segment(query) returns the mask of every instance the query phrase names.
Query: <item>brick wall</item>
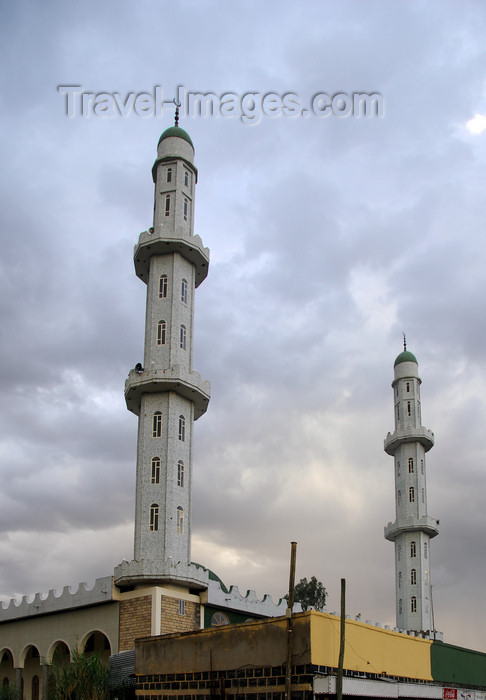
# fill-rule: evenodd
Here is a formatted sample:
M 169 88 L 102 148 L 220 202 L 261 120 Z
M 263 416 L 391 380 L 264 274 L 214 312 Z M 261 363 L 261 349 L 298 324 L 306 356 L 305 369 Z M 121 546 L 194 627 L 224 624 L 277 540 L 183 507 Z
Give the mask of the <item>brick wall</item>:
M 125 651 L 135 648 L 134 639 L 140 637 L 150 636 L 151 632 L 151 596 L 149 595 L 120 602 L 120 630 L 119 651 Z
M 161 634 L 191 631 L 200 629 L 200 605 L 189 601 L 184 601 L 185 605 L 185 615 L 179 615 L 179 599 L 170 597 L 162 596 L 161 609 Z

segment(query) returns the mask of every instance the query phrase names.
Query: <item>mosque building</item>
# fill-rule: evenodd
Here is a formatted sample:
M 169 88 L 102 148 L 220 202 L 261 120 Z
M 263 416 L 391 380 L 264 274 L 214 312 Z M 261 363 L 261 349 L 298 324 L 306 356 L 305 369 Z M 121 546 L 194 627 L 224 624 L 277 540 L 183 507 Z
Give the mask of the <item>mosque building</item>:
M 177 111 L 175 124 L 161 135 L 152 172 L 155 187 L 153 225 L 140 235 L 134 251 L 135 272 L 147 288 L 144 357 L 130 372 L 125 384 L 126 407 L 138 417 L 134 550 L 133 560 L 120 562 L 112 574 L 97 579 L 92 589 L 82 582 L 77 590 L 65 589 L 10 601 L 6 607 L 0 606 L 0 683 L 3 688 L 17 688 L 26 700 L 47 699 L 47 669 L 52 660 L 69 661 L 75 653 L 97 652 L 115 668 L 135 669 L 136 639 L 151 639 L 142 649 L 157 648 L 158 641 L 183 634 L 192 660 L 191 634 L 232 628 L 231 623 L 246 623 L 250 641 L 254 630 L 268 630 L 284 640 L 287 622 L 265 627 L 270 618 L 282 618 L 286 613 L 286 600 L 275 602 L 268 596 L 258 599 L 252 590 L 242 595 L 236 587 L 227 588 L 215 573 L 191 560 L 191 520 L 194 422 L 206 412 L 210 398 L 210 386 L 193 368 L 195 291 L 208 275 L 209 251 L 194 230 L 194 202 L 198 172 L 194 163 L 194 146 L 188 133 L 178 126 Z M 385 440 L 385 451 L 394 457 L 396 520 L 385 527 L 385 537 L 395 543 L 397 629 L 381 628 L 387 635 L 385 640 L 370 623 L 353 622 L 351 632 L 360 638 L 379 639 L 379 663 L 387 664 L 391 655 L 381 653 L 384 642 L 393 638 L 393 649 L 405 649 L 402 643 L 404 636 L 423 643 L 415 671 L 399 672 L 401 650 L 392 656 L 395 675 L 432 679 L 430 664 L 421 653 L 440 638 L 434 630 L 430 577 L 430 539 L 438 534 L 437 521 L 427 515 L 425 454 L 434 444 L 433 434 L 421 425 L 420 382 L 416 357 L 406 349 L 396 358 L 394 379 L 395 429 Z M 142 653 L 138 698 L 161 698 L 161 692 L 142 690 L 154 673 L 153 656 Z M 314 610 L 301 624 L 313 624 L 316 629 L 335 630 L 337 617 L 316 618 Z M 335 665 L 335 645 L 332 653 L 321 645 L 318 664 Z M 204 637 L 211 648 L 219 637 L 213 636 Z M 173 696 L 188 697 L 181 686 Z M 161 683 L 173 683 L 160 670 Z M 316 666 L 309 655 L 310 678 Z M 267 700 L 278 697 L 268 689 Z M 189 661 L 185 672 L 194 673 Z M 262 650 L 261 665 L 268 650 Z
M 198 235 L 194 235 L 194 198 L 198 173 L 194 163 L 194 146 L 188 133 L 178 126 L 176 117 L 176 124 L 165 131 L 160 138 L 152 174 L 155 187 L 153 225 L 140 235 L 134 251 L 135 273 L 147 286 L 144 359 L 129 374 L 125 387 L 126 408 L 138 416 L 134 558 L 120 563 L 111 575 L 99 578 L 90 590 L 84 582 L 74 591 L 67 587 L 59 594 L 54 590 L 0 606 L 0 684 L 21 689 L 25 700 L 39 700 L 47 695 L 47 665 L 55 659 L 70 659 L 74 652 L 98 652 L 105 657 L 118 658 L 132 654 L 136 637 L 187 631 L 246 620 L 283 615 L 287 604 L 282 600 L 275 604 L 269 595 L 259 600 L 252 590 L 241 595 L 236 587 L 227 588 L 212 571 L 191 561 L 191 500 L 193 423 L 206 412 L 210 396 L 210 385 L 192 368 L 195 291 L 208 275 L 209 252 Z

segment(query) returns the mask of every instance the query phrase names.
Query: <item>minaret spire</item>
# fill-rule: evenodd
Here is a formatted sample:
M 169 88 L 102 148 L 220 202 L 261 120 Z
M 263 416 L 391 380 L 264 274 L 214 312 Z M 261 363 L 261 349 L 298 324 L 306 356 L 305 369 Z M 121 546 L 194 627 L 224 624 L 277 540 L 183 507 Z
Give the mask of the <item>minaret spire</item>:
M 395 431 L 387 435 L 384 445 L 385 451 L 394 458 L 396 521 L 385 526 L 385 539 L 395 542 L 396 600 L 396 626 L 403 631 L 431 632 L 433 628 L 430 568 L 430 540 L 438 534 L 438 522 L 427 514 L 426 475 L 425 455 L 434 445 L 433 433 L 421 425 L 420 379 L 418 375 L 418 364 L 414 355 L 407 349 L 405 332 L 403 336 L 404 349 L 395 360 L 393 388 L 395 412 Z
M 175 124 L 174 122 L 175 127 L 178 127 L 179 119 L 179 109 L 181 105 L 181 103 L 176 101 L 175 99 L 175 97 L 173 101 L 176 109 L 175 110 Z
M 157 158 L 152 170 L 155 187 L 154 217 L 152 227 L 141 233 L 134 254 L 135 272 L 147 286 L 144 360 L 130 373 L 125 386 L 126 407 L 138 416 L 137 464 L 134 561 L 121 563 L 115 570 L 115 581 L 118 586 L 132 586 L 139 582 L 169 582 L 187 585 L 192 589 L 205 587 L 201 568 L 191 563 L 191 503 L 193 422 L 206 412 L 211 388 L 192 368 L 195 288 L 208 276 L 209 251 L 194 232 L 194 197 L 197 171 L 194 165 L 194 149 L 190 135 L 178 126 L 179 106 L 176 102 L 175 124 L 163 133 L 158 144 Z

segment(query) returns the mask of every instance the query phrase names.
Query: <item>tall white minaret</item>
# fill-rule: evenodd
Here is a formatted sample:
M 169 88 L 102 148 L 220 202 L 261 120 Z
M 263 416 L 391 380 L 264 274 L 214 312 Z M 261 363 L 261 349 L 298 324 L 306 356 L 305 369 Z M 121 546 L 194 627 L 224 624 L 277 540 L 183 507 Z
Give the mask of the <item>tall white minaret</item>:
M 208 274 L 209 251 L 194 233 L 194 195 L 197 173 L 194 163 L 194 148 L 190 136 L 178 124 L 177 110 L 175 126 L 167 129 L 160 138 L 152 174 L 155 185 L 153 227 L 141 233 L 134 252 L 135 273 L 147 286 L 144 362 L 131 371 L 125 385 L 127 408 L 138 416 L 136 496 L 134 561 L 121 563 L 115 570 L 115 583 L 121 587 L 143 582 L 171 582 L 196 586 L 201 578 L 200 569 L 191 563 L 191 499 L 193 422 L 206 412 L 211 388 L 192 368 L 194 303 L 195 290 Z
M 396 597 L 396 623 L 398 628 L 405 631 L 425 632 L 433 630 L 430 565 L 430 540 L 438 534 L 437 520 L 427 515 L 426 466 L 425 456 L 435 443 L 433 433 L 421 425 L 420 380 L 418 373 L 418 364 L 414 355 L 406 349 L 406 341 L 404 337 L 404 351 L 399 354 L 394 363 L 394 380 L 392 384 L 394 396 L 395 430 L 392 434 L 388 433 L 384 443 L 384 450 L 394 458 L 396 521 L 385 526 L 385 539 L 395 542 Z

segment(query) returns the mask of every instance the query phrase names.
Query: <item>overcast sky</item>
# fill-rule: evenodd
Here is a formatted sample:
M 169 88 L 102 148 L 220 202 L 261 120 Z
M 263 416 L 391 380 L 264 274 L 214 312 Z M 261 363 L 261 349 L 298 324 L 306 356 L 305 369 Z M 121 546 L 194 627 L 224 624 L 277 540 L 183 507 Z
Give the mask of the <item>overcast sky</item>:
M 192 558 L 217 572 L 226 583 L 279 597 L 287 591 L 290 541 L 297 540 L 297 578 L 317 576 L 329 590 L 328 612 L 339 610 L 339 578 L 347 578 L 347 613 L 394 626 L 394 546 L 383 538 L 383 527 L 395 518 L 392 458 L 383 452 L 383 438 L 393 427 L 393 361 L 402 348 L 402 330 L 420 365 L 423 423 L 435 433 L 436 444 L 427 459 L 428 513 L 440 519 L 440 535 L 431 545 L 436 626 L 449 642 L 486 651 L 486 437 L 486 196 L 486 5 L 480 0 L 447 1 L 323 0 L 245 0 L 32 2 L 0 2 L 1 276 L 0 593 L 5 597 L 57 588 L 111 574 L 116 563 L 133 557 L 133 522 L 137 420 L 125 407 L 123 389 L 128 370 L 143 358 L 145 287 L 134 275 L 132 253 L 138 234 L 152 224 L 153 192 L 151 170 L 160 133 L 173 123 L 173 109 L 123 117 L 90 108 L 69 118 L 58 85 L 78 85 L 83 92 L 117 94 L 122 101 L 158 86 L 169 103 L 180 84 L 188 92 L 293 95 L 307 109 L 316 94 L 380 93 L 384 109 L 382 117 L 276 114 L 248 120 L 238 115 L 181 118 L 195 144 L 198 173 L 195 230 L 211 250 L 210 275 L 197 291 L 194 367 L 213 387 L 208 413 L 195 424 Z

